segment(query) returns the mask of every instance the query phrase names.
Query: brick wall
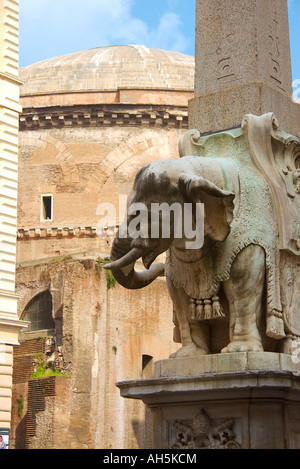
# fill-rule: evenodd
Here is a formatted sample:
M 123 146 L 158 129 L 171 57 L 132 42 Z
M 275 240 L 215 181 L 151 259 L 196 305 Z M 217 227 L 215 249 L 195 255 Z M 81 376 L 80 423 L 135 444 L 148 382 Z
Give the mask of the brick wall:
M 59 376 L 52 377 L 35 379 L 27 382 L 29 383 L 21 383 L 14 386 L 13 399 L 13 413 L 11 441 L 10 449 L 65 449 L 69 448 L 70 405 L 71 397 L 71 379 Z M 19 406 L 18 401 L 22 395 L 24 407 L 22 412 L 18 415 Z
M 14 347 L 14 355 L 13 378 L 13 384 L 22 383 L 27 382 L 31 377 L 34 371 L 34 360 L 35 356 L 39 355 L 43 355 L 45 350 L 45 344 L 46 338 L 42 337 L 44 338 L 27 340 L 23 342 L 20 342 L 20 345 Z
M 71 395 L 71 379 L 64 377 L 57 376 L 53 377 L 31 380 L 28 384 L 28 409 L 26 421 L 26 428 L 25 449 L 67 449 L 69 445 L 68 437 L 70 420 L 69 422 L 70 411 L 69 411 Z
M 25 429 L 26 433 L 25 442 L 25 448 L 29 449 L 36 446 L 36 444 L 39 439 L 39 435 L 43 434 L 44 438 L 43 439 L 42 446 L 37 446 L 37 448 L 52 448 L 53 442 L 53 409 L 55 393 L 55 377 L 48 377 L 50 378 L 37 379 L 29 381 L 28 386 L 28 410 L 26 418 L 26 425 Z M 44 413 L 44 418 L 40 418 L 39 413 Z M 37 430 L 37 422 L 39 419 L 39 427 Z
M 10 447 L 13 449 L 39 449 L 68 448 L 68 437 L 71 393 L 70 392 L 70 384 L 71 380 L 65 377 L 56 376 L 31 380 L 31 377 L 34 371 L 35 361 L 38 358 L 46 358 L 45 349 L 46 337 L 25 340 L 14 348 L 13 388 L 12 401 L 12 422 L 11 443 Z
M 14 359 L 13 358 L 12 397 L 11 425 L 10 446 L 11 449 L 25 449 L 27 409 L 28 407 L 28 383 L 34 371 L 34 361 L 36 356 L 44 356 L 46 337 L 42 338 L 37 338 L 24 341 L 20 341 L 20 345 L 14 347 L 13 353 Z

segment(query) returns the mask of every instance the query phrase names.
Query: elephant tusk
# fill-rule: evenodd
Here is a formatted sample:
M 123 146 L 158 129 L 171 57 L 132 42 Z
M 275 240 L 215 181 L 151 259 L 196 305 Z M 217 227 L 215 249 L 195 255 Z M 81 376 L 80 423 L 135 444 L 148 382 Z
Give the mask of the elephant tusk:
M 119 270 L 133 263 L 142 256 L 142 252 L 141 250 L 137 248 L 133 248 L 131 251 L 121 258 L 109 264 L 104 265 L 105 270 Z
M 164 277 L 165 275 L 165 264 L 161 263 L 157 263 L 155 264 L 154 264 L 148 269 L 144 271 L 139 272 L 135 272 L 136 279 L 141 281 L 145 283 L 145 286 L 152 282 L 155 279 L 159 277 Z
M 143 254 L 142 248 L 138 247 L 131 249 L 124 255 L 120 254 L 120 252 L 126 252 L 118 238 L 113 245 L 111 257 L 112 262 L 109 263 L 103 266 L 106 270 L 111 270 L 115 278 L 120 285 L 130 290 L 137 290 L 145 287 L 151 284 L 156 278 L 164 276 L 165 272 L 165 265 L 161 263 L 154 264 L 149 269 L 142 271 L 135 271 L 135 264 L 138 259 L 142 258 Z M 130 241 L 126 244 L 129 245 Z

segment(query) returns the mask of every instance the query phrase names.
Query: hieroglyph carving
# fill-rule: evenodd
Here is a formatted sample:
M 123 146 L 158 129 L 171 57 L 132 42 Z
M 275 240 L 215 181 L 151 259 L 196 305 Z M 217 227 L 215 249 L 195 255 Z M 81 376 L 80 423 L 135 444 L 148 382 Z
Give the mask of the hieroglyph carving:
M 234 424 L 234 419 L 229 419 L 217 421 L 212 421 L 205 410 L 201 409 L 200 413 L 195 417 L 191 423 L 187 423 L 179 420 L 175 421 L 173 425 L 176 431 L 176 442 L 172 445 L 172 449 L 240 449 L 240 444 L 235 440 L 236 436 L 233 430 Z
M 230 32 L 232 33 L 227 34 L 218 48 L 216 52 L 217 56 L 218 66 L 218 72 L 217 81 L 224 83 L 228 83 L 237 80 L 237 76 L 235 72 L 232 57 L 236 51 L 237 45 L 235 41 L 234 33 Z

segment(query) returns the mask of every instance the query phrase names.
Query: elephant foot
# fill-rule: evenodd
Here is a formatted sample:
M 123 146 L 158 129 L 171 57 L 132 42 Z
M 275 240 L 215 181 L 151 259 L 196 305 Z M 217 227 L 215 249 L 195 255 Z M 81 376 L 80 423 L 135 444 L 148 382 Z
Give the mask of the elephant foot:
M 258 341 L 254 340 L 250 340 L 248 341 L 233 341 L 226 346 L 226 347 L 221 350 L 221 353 L 225 353 L 244 352 L 259 352 L 264 351 L 262 344 Z
M 207 351 L 200 347 L 197 347 L 194 343 L 182 346 L 179 350 L 174 353 L 170 355 L 170 358 L 179 358 L 192 357 L 202 355 L 207 355 Z

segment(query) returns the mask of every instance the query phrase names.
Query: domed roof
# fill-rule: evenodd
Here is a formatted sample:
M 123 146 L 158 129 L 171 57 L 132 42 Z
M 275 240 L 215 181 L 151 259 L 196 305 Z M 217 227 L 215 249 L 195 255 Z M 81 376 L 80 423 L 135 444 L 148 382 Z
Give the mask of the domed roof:
M 194 91 L 194 83 L 195 64 L 194 57 L 175 52 L 148 48 L 144 46 L 129 45 L 127 46 L 117 46 L 101 47 L 85 51 L 73 53 L 66 55 L 42 61 L 20 69 L 20 77 L 24 84 L 21 88 L 21 97 L 62 93 L 114 92 L 118 90 L 161 90 Z

